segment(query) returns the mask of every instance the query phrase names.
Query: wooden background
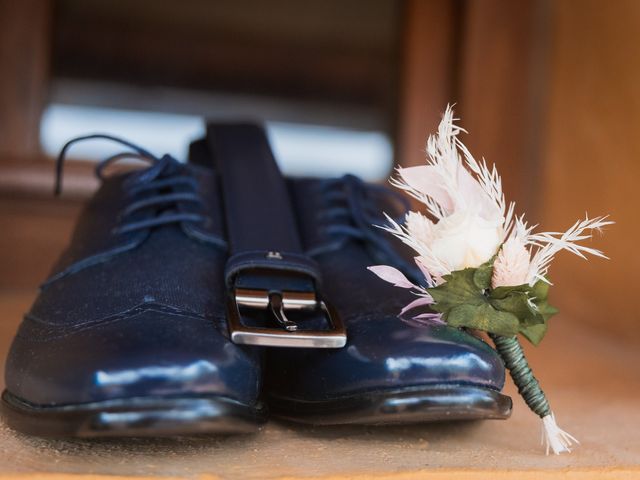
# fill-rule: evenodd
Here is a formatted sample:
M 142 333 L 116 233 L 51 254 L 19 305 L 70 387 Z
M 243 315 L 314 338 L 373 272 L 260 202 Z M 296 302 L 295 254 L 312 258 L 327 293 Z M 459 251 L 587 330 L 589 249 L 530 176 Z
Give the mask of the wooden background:
M 552 302 L 562 310 L 551 325 L 549 339 L 527 354 L 565 427 L 584 442 L 576 454 L 549 459 L 540 455 L 537 443 L 537 421 L 518 400 L 513 385 L 505 387 L 516 403 L 511 422 L 485 422 L 480 426 L 407 427 L 383 430 L 347 429 L 319 431 L 272 423 L 252 439 L 165 442 L 48 442 L 17 435 L 0 423 L 0 478 L 13 478 L 5 472 L 43 472 L 193 476 L 214 472 L 225 478 L 273 478 L 324 475 L 333 478 L 370 478 L 374 472 L 388 478 L 636 478 L 640 477 L 639 332 L 636 304 L 640 256 L 637 252 L 640 161 L 640 0 L 617 0 L 318 0 L 302 4 L 294 0 L 270 0 L 268 10 L 260 0 L 215 1 L 91 0 L 0 0 L 0 312 L 0 365 L 17 324 L 67 240 L 80 206 L 97 185 L 90 162 L 74 161 L 67 164 L 63 199 L 52 199 L 53 163 L 40 152 L 38 127 L 44 107 L 54 100 L 106 106 L 211 114 L 203 105 L 187 105 L 152 93 L 167 87 L 200 92 L 208 86 L 225 95 L 253 95 L 264 118 L 384 130 L 394 139 L 396 163 L 411 166 L 423 162 L 425 137 L 434 130 L 447 103 L 454 103 L 472 153 L 496 163 L 503 176 L 506 193 L 534 222 L 549 230 L 565 229 L 582 216 L 608 214 L 617 222 L 590 244 L 605 251 L 612 259 L 586 262 L 564 253 L 552 267 Z M 105 79 L 114 87 L 103 91 Z
M 403 165 L 421 163 L 426 135 L 433 131 L 446 104 L 454 101 L 463 126 L 471 133 L 465 138 L 475 155 L 496 163 L 503 174 L 506 192 L 532 220 L 547 229 L 564 229 L 587 212 L 591 215 L 610 214 L 616 224 L 592 243 L 608 254 L 612 260 L 588 262 L 561 254 L 551 273 L 556 284 L 552 299 L 568 317 L 630 341 L 640 341 L 634 297 L 640 258 L 634 246 L 640 233 L 637 219 L 640 139 L 640 62 L 636 47 L 640 38 L 640 1 L 613 0 L 605 10 L 594 0 L 481 0 L 475 1 L 409 0 L 378 8 L 371 23 L 395 14 L 394 28 L 381 35 L 388 40 L 377 40 L 364 26 L 345 52 L 338 52 L 334 39 L 313 44 L 313 35 L 295 47 L 296 63 L 288 68 L 276 55 L 272 59 L 280 68 L 251 63 L 258 50 L 245 38 L 237 63 L 227 70 L 218 55 L 208 65 L 205 53 L 196 51 L 192 67 L 181 77 L 168 77 L 164 83 L 181 82 L 187 87 L 199 87 L 192 79 L 205 70 L 211 78 L 221 71 L 216 88 L 223 89 L 233 75 L 256 75 L 264 94 L 285 99 L 312 98 L 370 108 L 375 124 L 391 132 L 396 144 L 396 160 Z M 101 75 L 100 58 L 116 72 L 112 77 L 124 82 L 117 53 L 123 46 L 104 47 L 118 38 L 103 19 L 111 4 L 94 0 L 92 5 L 71 1 L 26 0 L 21 2 L 0 0 L 0 190 L 5 228 L 0 238 L 0 283 L 4 288 L 35 287 L 64 243 L 72 221 L 73 201 L 51 203 L 42 209 L 34 199 L 48 196 L 52 179 L 49 161 L 42 159 L 37 141 L 39 119 L 57 76 L 78 74 L 89 56 L 91 45 L 100 53 L 88 67 L 90 76 Z M 151 47 L 143 62 L 162 82 L 168 65 L 181 50 L 164 45 Z M 70 198 L 82 199 L 96 186 L 88 167 L 81 164 L 70 167 Z M 144 57 L 145 31 L 153 40 L 156 30 L 144 27 L 127 41 L 140 43 L 120 61 L 129 66 L 134 51 Z M 282 38 L 292 38 L 296 31 L 277 34 L 273 30 L 266 50 L 275 49 L 282 55 Z M 41 241 L 38 229 L 59 217 L 59 227 L 47 228 L 46 237 L 49 248 L 33 255 Z M 317 71 L 319 62 L 303 61 L 311 49 L 322 62 L 322 75 Z M 91 42 L 75 42 L 92 28 L 96 30 Z M 150 82 L 149 78 L 132 71 L 130 81 Z M 353 18 L 364 4 L 347 2 Z M 210 42 L 234 43 L 220 33 Z M 288 81 L 289 91 L 281 88 L 280 76 Z M 189 39 L 183 46 L 187 55 L 193 42 Z M 77 16 L 84 13 L 88 18 L 86 26 Z M 183 24 L 172 28 L 177 32 L 187 29 Z M 127 5 L 115 2 L 113 11 Z M 72 13 L 60 14 L 61 5 Z M 165 49 L 168 62 L 160 62 Z
M 627 342 L 640 342 L 639 314 L 635 302 L 640 266 L 640 255 L 636 246 L 640 236 L 638 182 L 640 178 L 640 57 L 637 47 L 640 37 L 640 1 L 615 0 L 604 5 L 594 0 L 524 1 L 481 0 L 465 2 L 452 21 L 452 1 L 411 3 L 424 20 L 421 26 L 415 17 L 408 23 L 413 30 L 405 35 L 412 64 L 405 65 L 404 124 L 400 137 L 400 161 L 412 164 L 421 162 L 424 132 L 435 129 L 440 104 L 456 100 L 461 123 L 469 132 L 466 142 L 475 155 L 496 163 L 504 178 L 505 191 L 533 221 L 548 230 L 566 229 L 580 217 L 609 214 L 616 223 L 590 244 L 608 254 L 610 261 L 595 259 L 587 263 L 568 254 L 560 254 L 550 273 L 555 284 L 551 294 L 552 302 L 562 310 L 553 323 L 570 317 L 575 322 Z M 440 34 L 446 50 L 416 54 L 416 41 L 425 44 L 448 22 L 450 30 Z M 428 35 L 423 25 L 435 15 L 439 27 Z M 451 66 L 451 43 L 458 45 L 456 60 Z
M 566 225 L 586 210 L 591 214 L 609 213 L 616 222 L 596 243 L 612 258 L 607 262 L 598 261 L 589 264 L 569 258 L 560 258 L 554 276 L 558 285 L 554 299 L 574 318 L 630 341 L 640 341 L 639 313 L 635 303 L 639 286 L 640 256 L 638 241 L 640 234 L 638 184 L 640 176 L 640 58 L 637 47 L 640 36 L 640 1 L 626 0 L 613 2 L 615 8 L 602 9 L 597 0 L 580 1 L 580 9 L 565 1 L 557 2 L 555 9 L 555 47 L 552 53 L 546 122 L 546 138 L 541 175 L 543 188 L 539 196 L 542 207 L 541 221 L 553 228 Z
M 532 220 L 547 229 L 564 229 L 587 212 L 591 215 L 609 214 L 617 223 L 592 243 L 610 255 L 611 260 L 586 262 L 561 254 L 551 273 L 556 284 L 552 300 L 572 319 L 630 341 L 640 341 L 634 297 L 640 258 L 634 247 L 640 232 L 637 219 L 640 139 L 640 60 L 635 47 L 640 39 L 640 1 L 613 0 L 605 10 L 594 0 L 480 0 L 476 1 L 408 0 L 379 8 L 371 23 L 395 14 L 395 28 L 381 35 L 388 40 L 371 43 L 374 36 L 364 26 L 345 52 L 336 53 L 335 38 L 314 44 L 312 35 L 295 47 L 296 63 L 289 68 L 276 57 L 271 58 L 280 69 L 252 63 L 257 48 L 244 38 L 241 58 L 228 70 L 217 55 L 209 62 L 201 50 L 195 53 L 193 66 L 181 77 L 168 77 L 164 83 L 183 82 L 185 88 L 199 87 L 192 79 L 205 70 L 211 78 L 221 71 L 217 88 L 225 88 L 233 75 L 256 75 L 264 94 L 292 102 L 276 81 L 279 76 L 287 80 L 293 99 L 311 98 L 370 108 L 374 124 L 389 131 L 396 140 L 396 160 L 403 165 L 421 163 L 426 135 L 433 131 L 446 104 L 456 102 L 456 110 L 469 134 L 465 139 L 475 155 L 496 163 L 503 174 L 506 192 Z M 93 44 L 114 71 L 113 79 L 124 81 L 117 53 L 123 46 L 104 47 L 117 38 L 99 14 L 109 11 L 109 3 L 92 0 L 95 8 L 69 0 L 59 3 L 71 12 L 62 16 L 58 2 L 44 0 L 0 1 L 0 190 L 5 228 L 0 237 L 0 283 L 4 288 L 35 287 L 65 242 L 72 221 L 73 199 L 83 199 L 95 186 L 88 165 L 71 165 L 68 183 L 71 200 L 40 207 L 34 199 L 48 197 L 52 180 L 49 161 L 42 159 L 37 141 L 39 119 L 57 76 L 77 74 Z M 152 47 L 144 61 L 162 83 L 167 66 L 180 51 L 161 45 Z M 127 41 L 140 43 L 132 50 L 144 55 L 144 31 L 152 38 L 158 33 L 149 25 Z M 48 248 L 32 255 L 42 241 L 35 232 L 59 217 L 59 227 L 46 229 Z M 295 31 L 278 35 L 270 30 L 268 47 L 282 52 L 282 38 L 291 38 Z M 318 62 L 303 62 L 310 49 L 322 59 L 322 76 L 317 72 Z M 99 54 L 87 68 L 93 76 L 102 74 Z M 74 42 L 96 28 L 92 42 Z M 132 71 L 130 81 L 149 82 L 148 78 Z M 364 5 L 348 2 L 353 17 Z M 220 34 L 213 40 L 224 45 L 234 42 Z M 125 66 L 133 62 L 131 51 L 122 61 Z M 185 56 L 190 50 L 191 40 L 184 42 Z M 181 24 L 172 28 L 178 33 L 187 27 Z M 76 17 L 85 13 L 87 26 Z M 355 65 L 350 69 L 341 68 L 344 62 Z M 161 62 L 164 48 L 168 61 Z

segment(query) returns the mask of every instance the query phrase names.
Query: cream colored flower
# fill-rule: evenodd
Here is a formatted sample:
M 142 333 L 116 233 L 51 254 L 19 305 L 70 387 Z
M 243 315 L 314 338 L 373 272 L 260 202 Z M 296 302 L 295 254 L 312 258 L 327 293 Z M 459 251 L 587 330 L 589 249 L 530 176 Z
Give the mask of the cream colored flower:
M 494 256 L 501 244 L 504 234 L 500 220 L 486 220 L 476 213 L 471 213 L 467 211 L 460 211 L 440 220 L 433 228 L 433 239 L 429 247 L 434 256 L 447 266 L 450 271 L 460 270 L 471 267 L 475 268 L 488 261 Z

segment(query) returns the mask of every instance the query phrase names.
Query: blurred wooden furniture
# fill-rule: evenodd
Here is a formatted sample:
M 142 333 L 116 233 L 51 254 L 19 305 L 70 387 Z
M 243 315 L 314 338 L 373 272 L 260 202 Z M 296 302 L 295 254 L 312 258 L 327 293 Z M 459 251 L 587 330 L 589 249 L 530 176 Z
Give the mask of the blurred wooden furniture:
M 51 2 L 47 0 L 27 0 L 16 2 L 9 0 L 0 0 L 0 77 L 0 154 L 6 155 L 33 156 L 39 152 L 39 126 L 46 98 L 47 84 L 49 76 L 50 40 L 52 13 Z
M 484 0 L 463 2 L 454 10 L 450 1 L 408 1 L 407 28 L 404 32 L 406 59 L 411 62 L 402 67 L 406 77 L 400 88 L 401 101 L 399 142 L 400 162 L 414 164 L 422 159 L 426 134 L 435 130 L 439 112 L 438 103 L 457 102 L 456 111 L 468 133 L 463 139 L 476 158 L 485 157 L 489 163 L 495 163 L 502 174 L 507 197 L 517 202 L 519 212 L 527 212 L 530 223 L 551 231 L 564 231 L 587 212 L 592 216 L 609 214 L 616 223 L 591 244 L 611 257 L 611 262 L 593 259 L 587 263 L 562 253 L 550 272 L 555 285 L 551 300 L 566 315 L 598 329 L 603 334 L 637 346 L 640 341 L 640 329 L 634 328 L 638 317 L 634 302 L 640 261 L 635 244 L 640 235 L 640 222 L 636 221 L 638 204 L 635 183 L 640 176 L 640 137 L 637 133 L 640 128 L 640 60 L 633 47 L 640 39 L 640 3 L 630 0 L 617 0 L 605 12 L 595 0 L 528 1 Z M 455 64 L 439 53 L 454 51 Z M 431 33 L 426 33 L 431 20 L 436 23 Z M 437 79 L 435 88 L 428 82 Z
M 538 421 L 522 404 L 510 384 L 507 391 L 515 398 L 514 418 L 507 422 L 386 428 L 313 429 L 275 423 L 253 437 L 99 442 L 42 440 L 21 436 L 0 425 L 0 478 L 69 478 L 73 474 L 223 478 L 413 478 L 623 479 L 640 478 L 640 376 L 638 372 L 640 333 L 634 301 L 640 260 L 634 245 L 640 234 L 635 183 L 640 176 L 640 89 L 640 60 L 634 49 L 640 39 L 640 2 L 617 0 L 604 7 L 594 0 L 472 0 L 338 1 L 313 3 L 305 17 L 299 2 L 280 0 L 268 13 L 256 3 L 189 0 L 190 13 L 176 2 L 76 0 L 0 0 L 0 285 L 0 362 L 18 323 L 55 258 L 64 247 L 83 200 L 95 187 L 91 163 L 69 162 L 63 199 L 52 200 L 52 162 L 38 152 L 39 117 L 58 77 L 89 76 L 114 82 L 129 80 L 151 87 L 161 84 L 200 89 L 209 84 L 232 93 L 241 90 L 274 96 L 274 118 L 283 118 L 295 109 L 294 121 L 333 121 L 341 108 L 359 112 L 341 120 L 352 127 L 373 125 L 393 133 L 398 163 L 413 165 L 422 161 L 426 134 L 433 132 L 446 103 L 458 102 L 456 109 L 470 134 L 464 139 L 475 155 L 496 163 L 504 177 L 506 193 L 547 230 L 564 229 L 588 210 L 590 215 L 610 213 L 617 224 L 592 243 L 613 258 L 586 263 L 564 254 L 554 266 L 552 301 L 563 313 L 553 320 L 549 337 L 538 349 L 528 348 L 532 363 L 563 425 L 584 443 L 571 455 L 545 458 L 537 444 Z M 117 98 L 120 107 L 134 100 L 126 96 Z M 336 31 L 322 28 L 335 17 Z M 298 16 L 283 22 L 288 8 Z M 94 93 L 78 101 L 97 101 Z M 305 109 L 288 108 L 303 101 Z M 308 114 L 310 104 L 320 113 Z

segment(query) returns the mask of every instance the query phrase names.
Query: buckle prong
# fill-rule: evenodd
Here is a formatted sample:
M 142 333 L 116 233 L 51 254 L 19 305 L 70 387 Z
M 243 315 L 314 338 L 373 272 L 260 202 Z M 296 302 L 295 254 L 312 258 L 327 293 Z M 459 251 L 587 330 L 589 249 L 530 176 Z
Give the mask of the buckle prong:
M 296 323 L 288 319 L 285 314 L 282 296 L 282 294 L 278 293 L 269 293 L 269 303 L 273 314 L 276 319 L 281 326 L 286 330 L 290 332 L 296 331 L 298 327 Z
M 341 320 L 333 308 L 321 300 L 317 299 L 315 293 L 309 292 L 278 291 L 256 290 L 237 288 L 229 297 L 227 309 L 228 325 L 233 343 L 266 346 L 317 348 L 342 348 L 346 343 L 346 330 Z M 286 314 L 287 310 L 299 310 L 313 312 L 320 311 L 330 328 L 325 330 L 317 330 L 301 329 L 299 324 L 289 319 Z M 240 310 L 241 306 L 246 308 L 262 310 L 270 310 L 281 329 L 275 328 L 248 326 L 243 322 Z

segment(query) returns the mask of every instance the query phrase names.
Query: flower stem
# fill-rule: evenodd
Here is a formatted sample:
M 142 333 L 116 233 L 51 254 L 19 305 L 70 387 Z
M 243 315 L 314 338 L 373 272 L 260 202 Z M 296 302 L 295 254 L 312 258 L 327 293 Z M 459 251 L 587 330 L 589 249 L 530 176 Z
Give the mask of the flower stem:
M 519 393 L 533 412 L 541 417 L 543 426 L 543 434 L 542 441 L 546 448 L 546 454 L 551 450 L 556 454 L 564 452 L 570 452 L 573 444 L 579 443 L 576 438 L 559 428 L 545 395 L 530 368 L 526 359 L 521 345 L 515 336 L 511 337 L 489 334 L 510 373 Z
M 542 418 L 552 413 L 547 399 L 537 380 L 533 374 L 526 359 L 523 349 L 518 340 L 515 336 L 511 337 L 489 334 L 496 346 L 497 351 L 501 356 L 520 394 L 532 411 Z

